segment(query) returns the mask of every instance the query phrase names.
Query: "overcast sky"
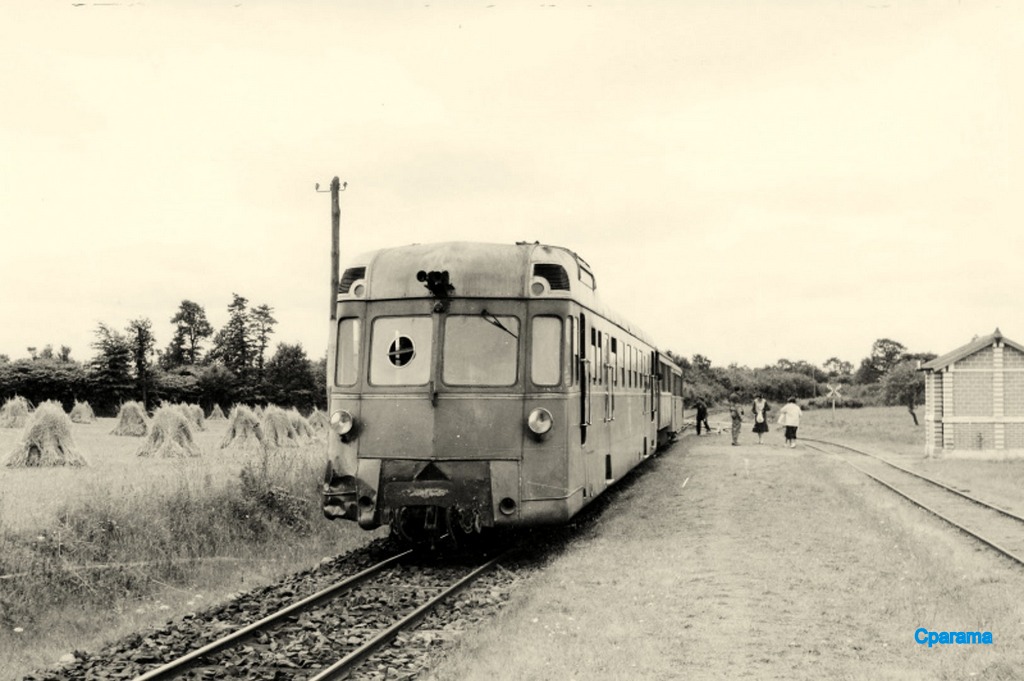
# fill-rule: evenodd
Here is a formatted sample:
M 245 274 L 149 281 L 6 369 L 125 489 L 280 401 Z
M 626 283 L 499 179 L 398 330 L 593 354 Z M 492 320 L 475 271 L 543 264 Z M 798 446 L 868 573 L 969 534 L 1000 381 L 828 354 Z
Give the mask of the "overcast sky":
M 592 264 L 603 298 L 668 350 L 709 356 L 714 364 L 760 366 L 783 358 L 821 363 L 833 356 L 858 364 L 878 337 L 899 340 L 912 351 L 943 353 L 995 329 L 1024 343 L 1019 236 L 1024 198 L 1024 12 L 1015 3 L 783 2 L 380 2 L 44 2 L 6 3 L 0 11 L 0 351 L 17 360 L 31 347 L 69 345 L 74 359 L 87 360 L 100 321 L 118 330 L 139 316 L 151 319 L 160 349 L 171 341 L 171 318 L 184 298 L 202 304 L 215 328 L 225 323 L 233 292 L 275 309 L 277 342 L 300 342 L 313 359 L 326 352 L 330 243 L 330 196 L 313 191 L 336 175 L 349 184 L 342 196 L 342 255 L 414 242 L 535 240 L 570 247 Z

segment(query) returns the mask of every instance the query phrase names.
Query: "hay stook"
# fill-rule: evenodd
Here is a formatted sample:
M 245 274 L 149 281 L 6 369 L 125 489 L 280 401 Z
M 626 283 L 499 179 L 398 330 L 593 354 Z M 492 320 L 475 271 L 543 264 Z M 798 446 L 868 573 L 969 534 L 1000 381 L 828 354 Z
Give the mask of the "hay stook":
M 318 432 L 326 431 L 329 426 L 329 420 L 325 413 L 316 408 L 313 411 L 307 420 L 313 429 Z
M 177 407 L 160 407 L 154 415 L 146 441 L 137 453 L 140 456 L 149 456 L 169 458 L 200 457 L 202 452 L 194 438 L 191 424 L 183 410 Z
M 317 434 L 307 419 L 300 414 L 297 410 L 293 408 L 286 413 L 289 419 L 290 424 L 295 433 L 296 439 L 301 442 L 309 442 L 315 439 Z
M 75 467 L 86 466 L 88 462 L 78 449 L 71 435 L 71 421 L 60 405 L 54 402 L 45 402 L 36 409 L 17 448 L 10 453 L 6 462 L 7 467 L 71 466 Z
M 228 420 L 228 427 L 224 437 L 221 442 L 220 448 L 252 449 L 262 451 L 264 447 L 264 436 L 259 420 L 250 408 L 244 405 L 237 405 L 231 410 Z
M 117 417 L 119 421 L 110 434 L 121 436 L 128 436 L 141 437 L 146 435 L 149 425 L 145 410 L 139 402 L 132 401 L 121 404 Z
M 183 415 L 193 428 L 197 431 L 206 431 L 205 419 L 205 415 L 201 407 L 195 404 L 183 404 L 175 405 L 180 409 Z
M 300 445 L 300 439 L 293 426 L 289 414 L 279 407 L 269 404 L 264 411 L 261 422 L 265 443 L 269 447 L 275 448 L 288 447 L 296 447 Z
M 0 427 L 11 428 L 23 428 L 28 422 L 32 409 L 31 405 L 27 399 L 20 396 L 16 395 L 6 401 L 0 409 Z
M 70 419 L 73 423 L 84 424 L 93 423 L 96 419 L 95 414 L 88 402 L 80 402 L 76 400 L 72 409 L 69 414 Z

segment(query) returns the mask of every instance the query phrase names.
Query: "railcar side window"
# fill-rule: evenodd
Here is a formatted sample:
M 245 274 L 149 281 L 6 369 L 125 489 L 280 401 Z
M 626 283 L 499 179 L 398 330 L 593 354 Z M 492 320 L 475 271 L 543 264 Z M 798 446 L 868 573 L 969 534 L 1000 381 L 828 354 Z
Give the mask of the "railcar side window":
M 360 320 L 356 318 L 344 318 L 339 321 L 337 345 L 335 384 L 339 386 L 350 386 L 356 383 L 358 375 L 360 352 Z
M 429 381 L 432 352 L 432 319 L 428 316 L 409 316 L 405 317 L 379 317 L 373 321 L 370 354 L 370 382 L 375 385 L 424 385 Z
M 562 323 L 560 318 L 552 316 L 535 316 L 532 321 L 531 345 L 530 349 L 531 361 L 531 379 L 534 384 L 548 386 L 558 385 L 561 381 L 562 363 L 561 359 L 562 341 Z
M 512 316 L 487 315 L 451 315 L 446 319 L 443 352 L 444 356 L 443 381 L 449 385 L 507 386 L 517 382 L 518 357 L 519 319 Z

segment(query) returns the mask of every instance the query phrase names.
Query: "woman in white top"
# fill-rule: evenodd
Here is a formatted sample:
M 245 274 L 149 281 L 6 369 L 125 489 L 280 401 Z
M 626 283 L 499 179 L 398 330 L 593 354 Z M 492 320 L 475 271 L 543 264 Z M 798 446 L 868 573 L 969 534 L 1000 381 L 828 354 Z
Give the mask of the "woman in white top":
M 790 397 L 787 402 L 780 410 L 778 421 L 779 424 L 785 427 L 785 433 L 786 443 L 789 447 L 794 448 L 801 416 L 801 410 L 794 397 Z

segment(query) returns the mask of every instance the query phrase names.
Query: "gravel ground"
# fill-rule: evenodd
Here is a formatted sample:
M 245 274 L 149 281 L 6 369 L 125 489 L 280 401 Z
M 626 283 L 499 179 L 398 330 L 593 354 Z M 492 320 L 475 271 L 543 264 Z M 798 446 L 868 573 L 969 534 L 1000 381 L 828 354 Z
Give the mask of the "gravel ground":
M 458 679 L 621 679 L 1015 678 L 1024 665 L 1021 607 L 1014 596 L 1024 587 L 1024 572 L 891 495 L 838 460 L 803 448 L 787 449 L 773 432 L 764 445 L 729 446 L 728 436 L 685 437 L 624 490 L 587 533 L 515 596 L 490 630 L 473 632 L 425 678 L 443 681 Z M 913 642 L 918 626 L 933 630 L 994 631 L 996 645 L 928 647 Z

